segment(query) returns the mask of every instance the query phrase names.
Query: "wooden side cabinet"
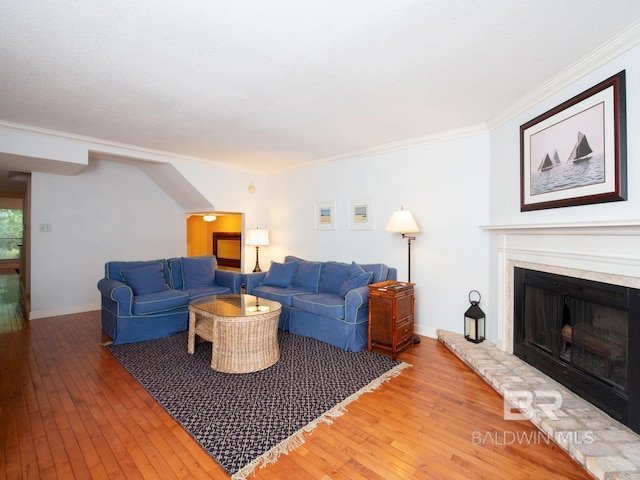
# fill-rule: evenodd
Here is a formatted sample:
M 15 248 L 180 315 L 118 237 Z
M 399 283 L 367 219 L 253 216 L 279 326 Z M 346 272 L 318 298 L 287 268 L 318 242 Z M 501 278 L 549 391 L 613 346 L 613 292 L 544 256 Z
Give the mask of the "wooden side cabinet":
M 390 351 L 395 359 L 400 351 L 409 345 L 413 346 L 414 338 L 414 283 L 386 281 L 369 285 L 369 313 L 368 336 L 368 351 L 372 351 L 373 347 Z

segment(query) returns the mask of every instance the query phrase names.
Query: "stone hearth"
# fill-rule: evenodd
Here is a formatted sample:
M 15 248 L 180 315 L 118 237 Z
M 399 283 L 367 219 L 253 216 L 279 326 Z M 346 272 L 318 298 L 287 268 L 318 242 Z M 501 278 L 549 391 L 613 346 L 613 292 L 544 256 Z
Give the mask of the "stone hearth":
M 512 354 L 500 350 L 491 342 L 486 340 L 479 344 L 466 341 L 463 335 L 441 330 L 437 330 L 438 340 L 442 343 L 503 396 L 509 391 L 528 391 L 533 395 L 535 391 L 559 391 L 563 399 L 560 408 L 554 410 L 555 420 L 545 415 L 533 415 L 531 422 L 542 432 L 564 450 L 593 477 L 600 480 L 640 480 L 640 436 L 625 426 L 613 419 L 554 380 Z

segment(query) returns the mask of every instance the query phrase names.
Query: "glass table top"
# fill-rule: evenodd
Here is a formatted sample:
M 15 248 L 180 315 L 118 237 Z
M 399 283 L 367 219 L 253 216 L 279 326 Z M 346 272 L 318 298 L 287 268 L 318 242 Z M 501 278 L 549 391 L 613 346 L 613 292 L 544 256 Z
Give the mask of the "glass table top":
M 244 317 L 256 315 L 261 315 L 281 308 L 281 304 L 277 302 L 245 294 L 225 294 L 202 297 L 191 302 L 190 306 L 199 310 L 221 316 L 238 317 Z

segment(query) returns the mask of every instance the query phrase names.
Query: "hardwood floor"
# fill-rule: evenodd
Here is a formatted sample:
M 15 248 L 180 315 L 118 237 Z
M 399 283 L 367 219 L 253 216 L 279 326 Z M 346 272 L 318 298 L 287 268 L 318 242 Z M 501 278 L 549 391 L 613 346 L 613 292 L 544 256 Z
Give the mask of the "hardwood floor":
M 174 479 L 229 478 L 225 473 L 99 343 L 109 340 L 100 330 L 99 311 L 23 322 L 17 304 L 17 275 L 0 275 L 0 478 L 13 479 Z M 502 398 L 437 341 L 423 337 L 421 344 L 399 355 L 399 359 L 414 365 L 372 393 L 365 394 L 331 425 L 322 425 L 306 438 L 305 444 L 271 464 L 258 470 L 249 478 L 265 480 L 289 478 L 302 479 L 568 479 L 592 478 L 555 445 L 546 443 L 530 423 L 502 420 Z

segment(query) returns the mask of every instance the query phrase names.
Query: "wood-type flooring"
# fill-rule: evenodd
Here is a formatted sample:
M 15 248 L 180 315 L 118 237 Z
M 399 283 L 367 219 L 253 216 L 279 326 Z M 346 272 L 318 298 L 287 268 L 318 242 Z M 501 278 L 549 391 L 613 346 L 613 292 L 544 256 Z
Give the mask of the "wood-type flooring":
M 22 318 L 18 302 L 17 275 L 11 272 L 0 275 L 0 479 L 223 479 L 229 477 L 174 419 L 138 384 L 101 343 L 110 340 L 101 332 L 99 311 L 27 321 Z M 348 480 L 463 479 L 585 479 L 592 478 L 552 442 L 547 443 L 530 422 L 503 420 L 503 402 L 500 396 L 435 339 L 423 338 L 421 344 L 400 354 L 399 359 L 413 365 L 372 393 L 364 394 L 330 425 L 323 424 L 306 437 L 305 444 L 248 477 L 257 480 L 296 479 Z

